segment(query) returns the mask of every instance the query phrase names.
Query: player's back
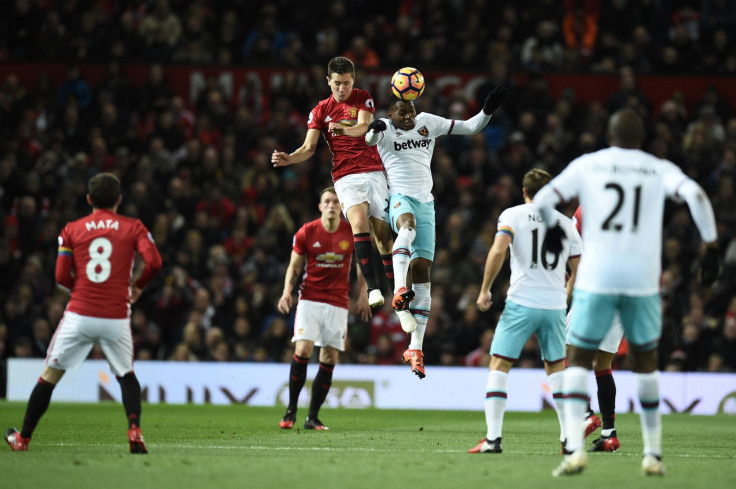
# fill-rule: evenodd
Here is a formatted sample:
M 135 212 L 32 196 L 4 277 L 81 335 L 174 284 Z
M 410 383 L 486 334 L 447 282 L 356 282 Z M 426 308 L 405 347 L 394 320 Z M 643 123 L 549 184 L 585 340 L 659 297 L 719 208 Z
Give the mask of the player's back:
M 640 150 L 611 147 L 579 158 L 572 163 L 570 170 L 575 173 L 578 195 L 584 216 L 581 233 L 584 238 L 585 252 L 582 257 L 576 287 L 592 292 L 637 295 L 655 294 L 658 290 L 662 233 L 662 223 L 666 197 L 675 195 L 677 187 L 688 178 L 671 162 L 659 159 Z
M 67 224 L 60 235 L 59 255 L 68 254 L 72 255 L 74 278 L 67 310 L 88 316 L 107 318 L 124 318 L 128 316 L 131 274 L 138 240 L 143 236 L 148 236 L 148 232 L 139 220 L 123 216 L 105 209 L 96 211 L 85 217 Z
M 580 255 L 581 242 L 571 220 L 557 211 L 554 211 L 561 225 L 569 237 L 564 243 L 562 254 L 557 255 L 547 252 L 543 246 L 546 229 L 543 219 L 532 204 L 523 204 L 505 210 L 499 218 L 498 232 L 504 232 L 512 237 L 510 262 L 511 266 L 511 284 L 507 295 L 509 300 L 524 306 L 545 309 L 564 309 L 566 305 L 565 280 L 566 265 L 570 256 Z

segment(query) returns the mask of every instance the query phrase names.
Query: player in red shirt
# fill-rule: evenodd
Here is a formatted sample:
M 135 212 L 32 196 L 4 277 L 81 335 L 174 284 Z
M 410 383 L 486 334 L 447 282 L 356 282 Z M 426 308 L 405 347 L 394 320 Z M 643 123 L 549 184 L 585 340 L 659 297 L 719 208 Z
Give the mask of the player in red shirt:
M 339 351 L 344 351 L 347 328 L 350 283 L 349 279 L 354 245 L 349 224 L 340 218 L 340 204 L 334 187 L 328 187 L 321 192 L 319 206 L 321 217 L 305 224 L 298 230 L 294 238 L 290 262 L 287 268 L 283 292 L 278 304 L 278 311 L 288 315 L 293 305 L 292 292 L 306 260 L 306 268 L 299 291 L 299 298 L 294 321 L 294 332 L 295 352 L 291 363 L 289 381 L 289 403 L 285 416 L 279 423 L 280 428 L 291 429 L 295 421 L 299 395 L 305 383 L 308 363 L 315 345 L 320 347 L 319 368 L 312 385 L 310 408 L 304 425 L 304 429 L 328 430 L 317 416 L 330 388 L 333 371 L 338 359 Z M 359 293 L 358 312 L 367 320 L 371 314 L 365 291 Z M 365 282 L 361 280 L 361 286 L 365 287 Z
M 6 441 L 14 451 L 25 451 L 38 422 L 48 407 L 54 387 L 59 382 L 66 370 L 78 367 L 87 356 L 95 343 L 101 347 L 112 371 L 120 384 L 123 403 L 129 424 L 128 439 L 131 453 L 148 453 L 140 429 L 141 401 L 140 385 L 133 369 L 133 344 L 130 322 L 130 305 L 140 297 L 142 290 L 153 278 L 161 268 L 162 260 L 151 235 L 140 220 L 121 216 L 116 213 L 121 200 L 121 187 L 119 179 L 111 173 L 102 173 L 90 178 L 87 199 L 94 211 L 84 218 L 68 223 L 60 233 L 55 278 L 60 285 L 70 290 L 71 296 L 63 316 L 54 334 L 47 352 L 46 366 L 30 396 L 21 432 L 10 428 L 6 434 Z M 133 280 L 132 273 L 136 252 L 143 258 L 145 266 L 139 276 Z
M 387 221 L 388 189 L 383 165 L 375 148 L 366 145 L 364 138 L 375 112 L 375 104 L 368 91 L 354 88 L 355 69 L 351 60 L 344 57 L 336 57 L 329 62 L 327 80 L 333 94 L 318 104 L 309 114 L 307 135 L 301 147 L 290 154 L 273 150 L 272 161 L 275 168 L 303 162 L 314 155 L 321 132 L 333 156 L 332 177 L 341 207 L 351 226 L 359 265 L 368 285 L 369 301 L 372 308 L 385 303 L 374 274 L 371 253 L 370 231 L 372 226 L 376 242 L 388 278 L 393 279 L 392 251 L 393 243 L 392 232 Z

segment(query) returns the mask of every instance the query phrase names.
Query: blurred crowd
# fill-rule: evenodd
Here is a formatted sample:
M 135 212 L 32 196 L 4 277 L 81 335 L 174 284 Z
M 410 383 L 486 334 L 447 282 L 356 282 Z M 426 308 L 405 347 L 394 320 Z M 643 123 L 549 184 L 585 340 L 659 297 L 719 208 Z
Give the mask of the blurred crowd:
M 328 2 L 295 2 L 287 0 L 135 0 L 120 2 L 105 0 L 70 0 L 62 2 L 39 0 L 11 0 L 0 3 L 0 59 L 81 62 L 105 62 L 112 59 L 124 62 L 207 64 L 240 64 L 305 67 L 343 52 L 364 68 L 420 66 L 425 69 L 477 69 L 496 59 L 506 62 L 511 70 L 613 72 L 622 66 L 630 66 L 638 72 L 736 74 L 736 4 L 727 0 L 497 0 L 339 0 Z
M 132 310 L 137 359 L 197 361 L 289 362 L 292 318 L 276 312 L 294 233 L 302 223 L 317 217 L 318 190 L 330 184 L 331 154 L 323 142 L 310 162 L 274 170 L 269 160 L 273 149 L 292 151 L 303 142 L 309 109 L 330 94 L 324 79 L 328 59 L 341 53 L 352 58 L 361 71 L 410 65 L 426 69 L 472 69 L 489 76 L 474 97 L 436 92 L 430 82 L 416 109 L 461 120 L 476 114 L 491 86 L 507 85 L 511 96 L 483 133 L 468 137 L 439 138 L 432 163 L 437 217 L 437 246 L 432 274 L 432 310 L 425 337 L 425 364 L 484 366 L 508 285 L 508 267 L 496 282 L 492 310 L 482 314 L 475 305 L 485 260 L 501 210 L 521 202 L 521 177 L 534 166 L 556 175 L 573 157 L 605 147 L 607 117 L 622 106 L 636 109 L 647 122 L 646 150 L 676 163 L 707 190 L 715 209 L 724 268 L 722 277 L 711 290 L 701 290 L 696 279 L 701 242 L 685 205 L 669 204 L 664 225 L 662 291 L 664 324 L 659 367 L 669 370 L 736 371 L 736 120 L 733 103 L 709 85 L 695 105 L 674 94 L 657 108 L 637 87 L 637 74 L 697 72 L 712 75 L 736 72 L 734 2 L 645 0 L 500 2 L 466 1 L 339 1 L 316 5 L 281 1 L 170 0 L 117 2 L 98 0 L 55 2 L 17 0 L 0 4 L 0 60 L 69 62 L 66 80 L 56 84 L 42 75 L 35 84 L 22 84 L 14 74 L 3 71 L 0 94 L 0 357 L 43 357 L 68 298 L 53 282 L 58 235 L 65 223 L 91 212 L 85 200 L 87 179 L 101 170 L 118 173 L 125 189 L 119 213 L 140 218 L 152 232 L 164 260 L 164 268 Z M 214 77 L 194 96 L 172 92 L 163 67 L 169 63 L 243 64 L 284 69 L 283 82 L 254 103 L 233 107 Z M 344 363 L 397 364 L 408 340 L 388 304 L 367 323 L 351 313 Z M 545 71 L 616 72 L 621 86 L 606 99 L 582 104 L 572 89 L 552 98 L 544 77 Z M 146 83 L 134 84 L 125 74 L 126 63 L 150 63 Z M 108 66 L 104 79 L 94 85 L 84 78 L 84 64 L 100 62 Z M 523 368 L 542 366 L 534 338 L 526 346 L 519 363 Z M 615 362 L 619 368 L 628 368 L 625 344 Z M 521 85 L 514 74 L 531 74 Z M 306 67 L 304 80 L 293 72 Z M 575 202 L 563 210 L 571 216 Z

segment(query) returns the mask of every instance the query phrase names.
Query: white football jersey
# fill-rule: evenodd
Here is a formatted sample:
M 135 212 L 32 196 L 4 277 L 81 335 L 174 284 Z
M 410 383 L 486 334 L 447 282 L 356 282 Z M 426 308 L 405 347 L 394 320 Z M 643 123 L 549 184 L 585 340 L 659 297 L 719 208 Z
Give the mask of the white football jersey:
M 567 305 L 565 285 L 566 264 L 569 258 L 581 255 L 582 243 L 579 235 L 571 219 L 558 211 L 554 211 L 559 222 L 568 237 L 563 243 L 563 251 L 559 256 L 542 250 L 547 228 L 541 216 L 533 204 L 523 204 L 504 210 L 499 217 L 497 233 L 505 233 L 512 237 L 510 258 L 511 276 L 510 287 L 507 294 L 507 299 L 519 305 L 541 309 L 565 309 Z
M 437 137 L 449 134 L 454 124 L 453 120 L 427 113 L 419 113 L 415 119 L 415 127 L 408 131 L 397 128 L 388 118 L 381 119 L 387 124 L 387 129 L 383 131 L 376 146 L 380 157 L 386 170 L 390 195 L 399 194 L 415 198 L 423 203 L 433 201 L 432 191 L 433 183 L 430 165 Z
M 611 147 L 578 157 L 572 163 L 537 194 L 536 202 L 541 205 L 556 205 L 561 199 L 567 201 L 578 196 L 583 215 L 581 232 L 585 247 L 578 270 L 575 287 L 592 293 L 646 296 L 658 293 L 661 269 L 662 225 L 666 197 L 677 197 L 678 189 L 684 189 L 683 184 L 690 180 L 676 165 L 639 150 Z

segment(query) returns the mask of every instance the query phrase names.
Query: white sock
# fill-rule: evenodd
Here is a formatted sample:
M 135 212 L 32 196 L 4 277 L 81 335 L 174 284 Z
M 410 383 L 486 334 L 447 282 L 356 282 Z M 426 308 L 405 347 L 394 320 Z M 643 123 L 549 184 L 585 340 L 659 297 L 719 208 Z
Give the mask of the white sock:
M 564 419 L 564 407 L 563 384 L 564 369 L 563 371 L 554 372 L 548 376 L 549 381 L 554 403 L 556 410 L 560 427 L 560 440 L 561 442 L 565 440 L 566 430 Z
M 566 448 L 571 451 L 583 449 L 584 443 L 585 415 L 589 401 L 588 380 L 588 369 L 581 367 L 569 367 L 564 371 L 563 380 L 564 406 L 564 422 L 566 430 Z
M 417 322 L 417 328 L 411 335 L 409 349 L 415 349 L 422 350 L 423 340 L 430 311 L 431 305 L 431 285 L 428 281 L 427 283 L 416 283 L 412 285 L 412 289 L 415 293 L 415 297 L 410 305 L 410 309 Z
M 397 237 L 394 241 L 392 257 L 394 272 L 395 293 L 401 287 L 406 287 L 406 283 L 409 266 L 411 259 L 411 244 L 416 236 L 416 232 L 414 228 L 402 227 L 399 231 Z
M 651 373 L 635 373 L 637 386 L 638 395 L 641 406 L 640 420 L 643 440 L 643 454 L 661 456 L 661 440 L 662 432 L 661 413 L 659 407 L 660 398 L 659 387 L 659 371 L 655 371 Z
M 485 406 L 485 414 L 487 426 L 487 431 L 486 438 L 491 441 L 502 436 L 503 419 L 507 401 L 507 381 L 508 373 L 501 371 L 489 371 L 486 393 Z

